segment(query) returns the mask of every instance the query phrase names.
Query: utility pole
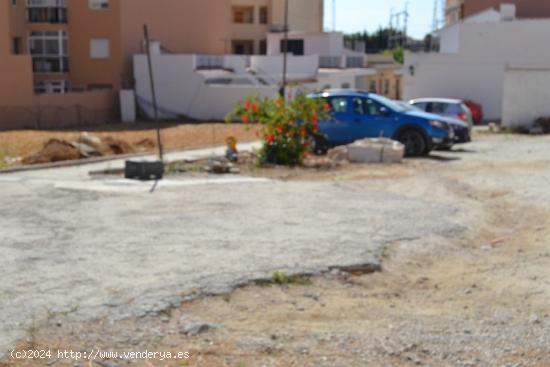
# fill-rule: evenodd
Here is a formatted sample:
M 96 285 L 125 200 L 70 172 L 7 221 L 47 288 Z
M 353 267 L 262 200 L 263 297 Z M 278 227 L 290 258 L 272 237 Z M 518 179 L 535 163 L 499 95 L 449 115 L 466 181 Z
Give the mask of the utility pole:
M 408 44 L 408 22 L 409 18 L 408 5 L 408 0 L 405 5 L 404 16 L 404 25 L 403 34 L 404 38 L 402 42 L 402 46 L 403 48 L 407 48 Z
M 154 119 L 156 123 L 157 139 L 159 158 L 160 162 L 163 162 L 163 149 L 160 132 L 160 121 L 158 115 L 158 109 L 154 78 L 150 46 L 150 41 L 149 36 L 148 27 L 145 23 L 144 27 L 144 33 L 148 66 L 150 85 L 152 96 L 153 107 L 154 113 Z
M 403 11 L 395 13 L 393 9 L 391 10 L 390 17 L 390 27 L 388 39 L 388 49 L 392 49 L 396 45 L 398 46 L 407 47 L 408 41 L 407 42 L 408 34 L 408 21 L 409 19 L 408 2 L 407 2 Z M 401 22 L 402 16 L 404 21 L 402 29 Z M 398 32 L 398 34 L 394 34 L 394 31 Z
M 283 68 L 282 85 L 280 90 L 280 94 L 283 99 L 286 99 L 287 71 L 288 65 L 288 37 L 289 25 L 288 18 L 289 12 L 288 1 L 290 0 L 285 0 L 284 15 L 284 33 L 283 64 Z
M 333 16 L 332 23 L 332 31 L 335 32 L 336 32 L 336 0 L 333 0 L 332 5 L 332 18 Z

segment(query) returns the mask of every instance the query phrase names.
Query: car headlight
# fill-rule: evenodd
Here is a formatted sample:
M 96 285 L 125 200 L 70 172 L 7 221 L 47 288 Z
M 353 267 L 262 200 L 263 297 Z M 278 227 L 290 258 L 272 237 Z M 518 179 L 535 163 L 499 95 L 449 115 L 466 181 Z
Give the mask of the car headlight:
M 437 120 L 432 120 L 429 122 L 432 127 L 439 128 L 444 130 L 448 130 L 449 128 L 449 126 L 444 122 Z

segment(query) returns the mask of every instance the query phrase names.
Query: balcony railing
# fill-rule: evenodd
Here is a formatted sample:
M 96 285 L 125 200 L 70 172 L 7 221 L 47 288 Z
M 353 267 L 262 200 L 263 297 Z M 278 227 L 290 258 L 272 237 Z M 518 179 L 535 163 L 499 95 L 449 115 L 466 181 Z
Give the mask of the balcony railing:
M 340 68 L 341 66 L 341 57 L 339 56 L 320 56 L 319 59 L 319 67 L 322 68 Z
M 67 8 L 27 8 L 27 18 L 28 22 L 33 23 L 67 23 L 68 19 L 67 14 Z
M 363 68 L 365 65 L 365 60 L 363 57 L 359 56 L 347 56 L 346 59 L 346 67 L 349 68 Z
M 67 23 L 67 11 L 66 0 L 27 0 L 27 20 L 31 23 Z
M 65 73 L 69 72 L 69 63 L 67 57 L 33 57 L 32 61 L 33 63 L 33 73 Z

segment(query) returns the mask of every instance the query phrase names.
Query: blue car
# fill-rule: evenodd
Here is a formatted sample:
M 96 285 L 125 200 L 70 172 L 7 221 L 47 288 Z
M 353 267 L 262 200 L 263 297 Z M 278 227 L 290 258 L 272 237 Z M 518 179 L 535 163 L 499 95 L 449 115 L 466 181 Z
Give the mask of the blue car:
M 322 137 L 316 138 L 315 147 L 316 152 L 323 152 L 332 146 L 343 145 L 365 138 L 385 137 L 399 141 L 405 145 L 405 156 L 418 156 L 428 154 L 432 150 L 440 147 L 452 145 L 454 138 L 453 129 L 437 115 L 405 108 L 398 103 L 376 94 L 361 91 L 347 90 L 331 90 L 320 93 L 312 94 L 308 98 L 323 98 L 331 108 L 330 118 L 325 121 L 320 121 L 319 127 Z

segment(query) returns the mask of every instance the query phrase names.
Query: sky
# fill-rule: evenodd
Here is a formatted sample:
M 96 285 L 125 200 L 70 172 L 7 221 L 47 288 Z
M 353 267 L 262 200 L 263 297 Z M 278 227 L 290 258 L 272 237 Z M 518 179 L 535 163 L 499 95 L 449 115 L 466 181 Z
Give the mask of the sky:
M 375 32 L 380 26 L 387 27 L 389 24 L 390 15 L 392 8 L 396 12 L 404 10 L 407 0 L 336 0 L 336 30 L 351 33 L 366 30 L 369 32 Z M 434 0 L 408 0 L 409 20 L 409 33 L 412 37 L 420 39 L 430 32 L 433 22 Z M 333 0 L 325 0 L 325 30 L 332 30 L 333 10 Z

